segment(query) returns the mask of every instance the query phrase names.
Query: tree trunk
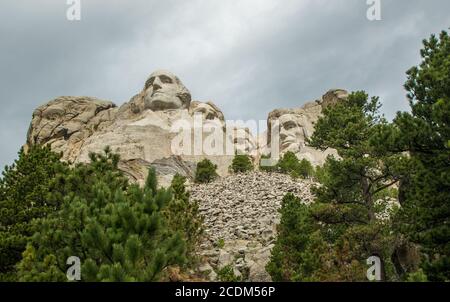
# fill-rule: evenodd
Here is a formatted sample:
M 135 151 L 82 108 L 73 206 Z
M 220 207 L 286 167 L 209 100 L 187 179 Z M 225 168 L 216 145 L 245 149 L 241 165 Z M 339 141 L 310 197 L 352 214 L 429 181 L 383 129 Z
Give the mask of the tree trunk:
M 368 178 L 364 177 L 363 177 L 361 181 L 363 198 L 364 199 L 364 203 L 368 211 L 368 216 L 369 222 L 372 222 L 376 220 L 375 214 L 373 208 L 373 202 L 372 195 L 370 191 L 371 189 L 371 185 L 369 182 Z

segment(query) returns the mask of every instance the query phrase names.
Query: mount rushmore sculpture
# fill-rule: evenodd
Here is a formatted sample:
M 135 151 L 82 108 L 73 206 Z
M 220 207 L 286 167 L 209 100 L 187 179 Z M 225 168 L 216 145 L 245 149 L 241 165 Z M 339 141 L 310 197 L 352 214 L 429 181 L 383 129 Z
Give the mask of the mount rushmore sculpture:
M 63 160 L 73 163 L 89 161 L 89 152 L 101 152 L 107 145 L 122 158 L 118 167 L 133 181 L 143 183 L 149 166 L 155 167 L 162 185 L 167 185 L 176 173 L 192 178 L 195 171 L 196 163 L 207 157 L 217 165 L 219 175 L 223 176 L 229 173 L 228 169 L 236 152 L 250 154 L 256 164 L 261 154 L 270 154 L 271 142 L 271 128 L 275 120 L 279 121 L 280 128 L 279 137 L 280 154 L 291 151 L 301 158 L 306 158 L 316 165 L 321 165 L 329 154 L 335 154 L 334 150 L 320 151 L 307 146 L 306 141 L 314 131 L 314 124 L 318 119 L 323 109 L 348 96 L 345 90 L 330 90 L 320 99 L 295 109 L 277 109 L 270 113 L 267 120 L 268 130 L 256 139 L 249 129 L 233 126 L 230 131 L 225 131 L 229 125 L 220 109 L 212 102 L 193 101 L 190 93 L 177 76 L 167 71 L 159 70 L 152 73 L 147 80 L 141 92 L 119 107 L 111 102 L 90 97 L 59 97 L 37 108 L 34 112 L 27 136 L 25 150 L 35 144 L 48 144 L 55 152 L 62 152 Z M 216 152 L 196 151 L 196 132 L 200 131 L 200 145 L 212 140 Z M 210 139 L 212 125 L 221 130 L 220 134 L 226 143 L 217 146 L 217 141 Z M 194 143 L 173 144 L 187 126 L 190 132 L 186 132 Z M 181 148 L 192 152 L 179 152 Z M 184 128 L 178 126 L 182 120 Z M 202 126 L 198 128 L 198 121 Z

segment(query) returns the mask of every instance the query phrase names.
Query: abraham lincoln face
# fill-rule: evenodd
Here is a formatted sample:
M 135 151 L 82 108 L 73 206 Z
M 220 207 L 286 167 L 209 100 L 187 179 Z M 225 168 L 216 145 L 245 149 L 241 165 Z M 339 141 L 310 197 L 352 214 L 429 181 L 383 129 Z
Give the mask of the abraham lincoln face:
M 302 125 L 300 116 L 296 114 L 285 114 L 279 117 L 280 131 L 280 142 L 281 152 L 288 151 L 297 152 L 304 146 L 307 135 L 305 128 Z

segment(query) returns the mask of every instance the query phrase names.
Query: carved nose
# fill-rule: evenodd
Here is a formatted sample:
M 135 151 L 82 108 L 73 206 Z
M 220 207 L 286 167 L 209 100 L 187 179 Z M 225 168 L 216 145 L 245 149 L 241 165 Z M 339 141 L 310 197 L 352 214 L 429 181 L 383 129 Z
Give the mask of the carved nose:
M 162 88 L 162 84 L 158 77 L 156 77 L 152 85 L 153 86 L 153 90 L 155 91 L 160 89 Z
M 284 139 L 288 137 L 288 135 L 284 128 L 281 128 L 279 131 L 279 135 L 281 139 Z

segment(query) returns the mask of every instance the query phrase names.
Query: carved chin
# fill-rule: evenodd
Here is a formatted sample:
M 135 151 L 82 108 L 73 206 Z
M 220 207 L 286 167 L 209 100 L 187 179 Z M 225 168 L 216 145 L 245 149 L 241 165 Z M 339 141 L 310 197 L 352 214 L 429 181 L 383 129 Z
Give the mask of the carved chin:
M 149 98 L 145 97 L 145 108 L 148 109 L 155 111 L 162 110 L 173 109 L 177 109 L 182 108 L 182 104 L 181 100 L 177 97 L 164 95 L 162 94 L 158 94 L 154 96 Z
M 289 151 L 296 153 L 297 152 L 300 150 L 300 144 L 291 142 L 285 142 L 281 144 L 281 149 L 284 153 L 285 150 L 286 152 Z

